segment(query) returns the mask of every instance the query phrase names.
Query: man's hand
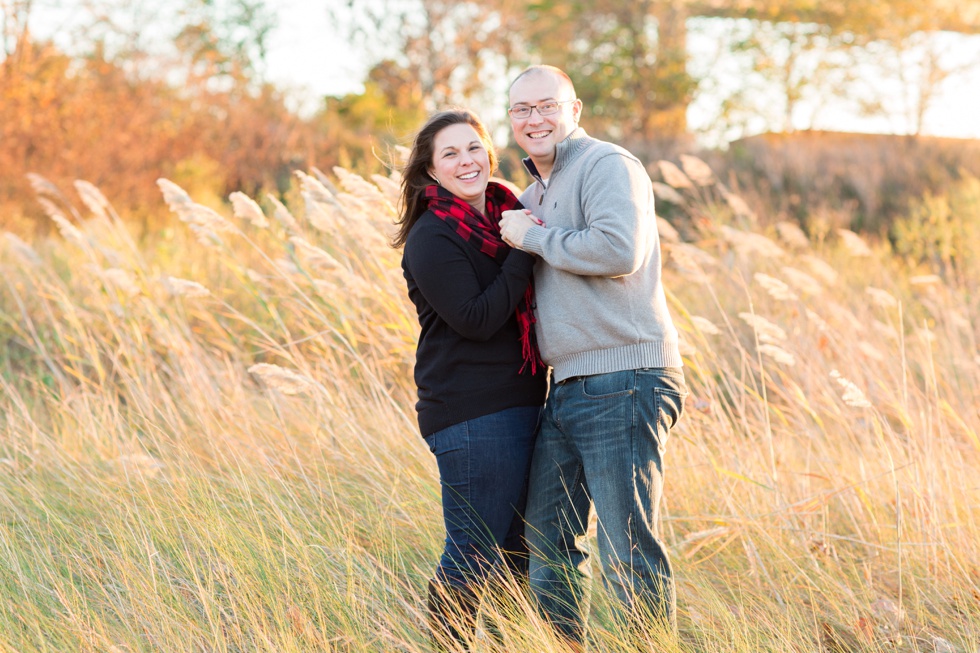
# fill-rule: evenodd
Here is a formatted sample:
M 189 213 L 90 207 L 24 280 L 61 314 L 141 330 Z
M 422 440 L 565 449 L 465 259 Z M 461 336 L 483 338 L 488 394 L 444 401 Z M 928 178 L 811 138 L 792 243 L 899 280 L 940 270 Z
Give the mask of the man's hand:
M 511 210 L 503 211 L 500 223 L 502 239 L 509 245 L 516 248 L 521 249 L 526 233 L 531 226 L 538 225 L 543 226 L 543 222 L 531 214 L 529 210 L 525 209 L 523 210 Z

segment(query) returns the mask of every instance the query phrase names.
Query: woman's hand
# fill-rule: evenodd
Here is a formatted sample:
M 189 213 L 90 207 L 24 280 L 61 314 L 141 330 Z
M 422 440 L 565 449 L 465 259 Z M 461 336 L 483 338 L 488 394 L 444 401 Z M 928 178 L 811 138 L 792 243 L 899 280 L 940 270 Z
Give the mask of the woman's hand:
M 502 237 L 505 242 L 512 247 L 520 249 L 527 231 L 534 225 L 545 226 L 543 221 L 533 215 L 530 210 L 526 209 L 520 210 L 511 210 L 503 211 L 500 223 Z

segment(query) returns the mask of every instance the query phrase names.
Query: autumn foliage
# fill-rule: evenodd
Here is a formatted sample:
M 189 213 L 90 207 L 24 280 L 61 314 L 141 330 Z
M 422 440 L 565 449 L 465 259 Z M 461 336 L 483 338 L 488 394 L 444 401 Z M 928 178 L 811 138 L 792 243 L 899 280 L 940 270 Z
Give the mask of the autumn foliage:
M 141 70 L 138 62 L 120 63 L 98 52 L 86 57 L 69 57 L 51 45 L 26 40 L 0 64 L 0 203 L 7 228 L 20 219 L 17 231 L 46 230 L 48 226 L 34 200 L 26 175 L 31 172 L 40 173 L 60 187 L 68 187 L 73 179 L 84 179 L 101 187 L 146 230 L 160 214 L 156 180 L 162 176 L 175 179 L 204 197 L 221 198 L 238 189 L 256 196 L 285 194 L 293 170 L 319 166 L 324 168 L 362 158 L 376 146 L 372 134 L 345 131 L 328 101 L 318 114 L 304 118 L 289 108 L 283 93 L 272 85 L 252 83 L 248 78 L 189 78 L 178 84 L 160 77 L 158 71 Z

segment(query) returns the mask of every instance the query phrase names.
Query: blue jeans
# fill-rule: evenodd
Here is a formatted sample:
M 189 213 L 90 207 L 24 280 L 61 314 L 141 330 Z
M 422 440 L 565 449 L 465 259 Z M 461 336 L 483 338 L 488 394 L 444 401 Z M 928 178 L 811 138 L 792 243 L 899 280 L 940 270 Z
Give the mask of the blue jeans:
M 424 439 L 437 459 L 442 490 L 443 513 L 446 531 L 445 546 L 435 573 L 435 581 L 465 588 L 480 583 L 496 568 L 506 564 L 514 573 L 524 576 L 527 572 L 527 545 L 525 540 L 523 515 L 527 494 L 527 483 L 537 424 L 542 409 L 536 406 L 512 408 L 457 424 L 429 435 Z
M 687 389 L 681 368 L 649 368 L 574 378 L 551 384 L 535 448 L 531 472 L 527 510 L 527 537 L 530 549 L 530 586 L 545 616 L 560 633 L 570 640 L 582 640 L 584 619 L 580 578 L 587 575 L 587 553 L 576 546 L 576 539 L 586 534 L 590 504 L 594 503 L 598 519 L 597 542 L 603 580 L 626 609 L 627 618 L 651 614 L 669 628 L 675 628 L 674 583 L 666 549 L 658 536 L 660 525 L 659 507 L 663 489 L 663 451 L 670 431 L 681 416 Z

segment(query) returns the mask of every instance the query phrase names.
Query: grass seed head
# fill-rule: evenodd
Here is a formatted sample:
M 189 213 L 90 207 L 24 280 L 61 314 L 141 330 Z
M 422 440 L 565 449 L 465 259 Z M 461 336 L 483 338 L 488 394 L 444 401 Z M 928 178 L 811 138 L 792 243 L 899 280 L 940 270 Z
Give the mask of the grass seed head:
M 335 269 L 341 267 L 337 260 L 328 253 L 320 248 L 313 245 L 301 237 L 297 236 L 289 237 L 289 243 L 293 245 L 298 256 L 306 263 L 312 266 L 330 269 Z
M 799 298 L 789 287 L 785 282 L 771 276 L 757 271 L 754 275 L 755 281 L 772 297 L 778 301 L 794 301 Z
M 670 186 L 676 189 L 694 189 L 694 185 L 684 172 L 673 163 L 666 160 L 659 160 L 658 167 L 666 183 Z
M 798 249 L 807 249 L 810 245 L 809 240 L 805 233 L 796 223 L 788 221 L 780 221 L 775 226 L 778 235 L 782 241 L 791 247 Z
M 682 195 L 681 195 L 669 185 L 661 182 L 654 181 L 652 182 L 655 200 L 662 200 L 678 206 L 682 206 L 686 203 Z
M 843 389 L 842 398 L 847 405 L 860 408 L 871 408 L 872 405 L 857 385 L 844 377 L 834 368 L 829 374 Z
M 266 228 L 270 225 L 260 206 L 253 200 L 244 193 L 236 191 L 229 195 L 229 200 L 232 202 L 234 214 L 237 218 L 247 220 L 254 226 L 260 228 Z
M 741 196 L 727 191 L 724 195 L 725 200 L 735 216 L 741 218 L 745 218 L 754 221 L 758 218 L 747 202 Z
M 767 343 L 759 345 L 758 349 L 759 353 L 772 359 L 781 365 L 791 366 L 795 365 L 795 358 L 791 353 L 780 347 L 773 344 Z
M 800 291 L 808 295 L 816 296 L 823 292 L 823 288 L 818 281 L 811 276 L 795 268 L 788 266 L 782 266 L 781 271 L 791 285 Z
M 289 232 L 295 232 L 299 230 L 298 222 L 283 203 L 269 193 L 266 198 L 274 205 L 273 217 Z
M 179 186 L 173 182 L 164 178 L 160 178 L 156 182 L 162 193 L 165 201 L 171 211 L 179 215 L 181 211 L 186 210 L 193 203 L 189 195 Z
M 760 341 L 770 344 L 787 340 L 787 334 L 783 329 L 763 317 L 756 314 L 745 312 L 737 314 L 743 321 L 754 329 Z
M 93 214 L 104 219 L 109 219 L 109 213 L 111 206 L 109 202 L 97 187 L 89 182 L 82 180 L 75 180 L 74 185 L 82 201 Z
M 170 276 L 163 278 L 163 284 L 167 291 L 172 296 L 176 296 L 192 298 L 209 296 L 211 293 L 206 287 L 197 282 Z
M 61 198 L 62 194 L 54 184 L 44 177 L 36 173 L 28 173 L 26 176 L 34 192 L 39 195 L 44 196 L 48 196 L 52 198 Z
M 691 322 L 700 333 L 707 335 L 719 335 L 721 332 L 719 328 L 712 322 L 708 319 L 701 316 L 691 315 Z
M 701 159 L 692 155 L 681 154 L 679 158 L 684 172 L 691 181 L 700 186 L 708 186 L 715 182 L 715 176 L 710 166 Z
M 834 285 L 837 281 L 839 277 L 839 273 L 830 265 L 824 260 L 812 255 L 804 255 L 801 260 L 805 262 L 810 269 L 810 271 L 814 274 L 827 285 Z
M 837 229 L 837 232 L 841 239 L 845 247 L 850 254 L 855 257 L 868 257 L 872 255 L 871 249 L 859 235 L 852 231 L 845 229 Z
M 53 222 L 54 221 L 63 237 L 68 241 L 73 243 L 81 247 L 87 247 L 87 240 L 83 232 L 73 224 L 51 203 L 47 202 L 51 207 L 49 214 Z M 43 202 L 44 198 L 38 200 Z
M 658 216 L 656 220 L 658 235 L 663 242 L 674 243 L 680 242 L 680 236 L 677 230 L 666 220 Z
M 42 260 L 31 246 L 16 235 L 10 232 L 3 232 L 8 248 L 26 263 L 33 267 L 41 266 Z
M 723 239 L 729 243 L 741 254 L 748 257 L 777 258 L 782 256 L 786 253 L 774 242 L 761 234 L 743 231 L 723 224 L 719 230 Z
M 102 271 L 102 277 L 107 283 L 121 292 L 128 297 L 133 297 L 141 293 L 140 288 L 130 273 L 125 270 L 118 268 L 110 268 Z
M 247 371 L 259 378 L 265 386 L 287 395 L 308 394 L 315 388 L 316 384 L 311 378 L 277 365 L 264 363 L 252 365 Z
M 892 294 L 885 290 L 868 286 L 865 291 L 867 295 L 869 295 L 874 303 L 882 307 L 890 309 L 898 307 L 898 301 Z

